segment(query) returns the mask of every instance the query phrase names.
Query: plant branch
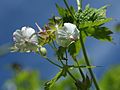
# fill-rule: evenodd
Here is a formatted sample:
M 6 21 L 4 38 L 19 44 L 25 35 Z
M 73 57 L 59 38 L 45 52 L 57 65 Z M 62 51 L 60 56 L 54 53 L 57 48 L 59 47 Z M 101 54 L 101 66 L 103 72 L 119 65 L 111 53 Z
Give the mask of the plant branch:
M 84 74 L 76 58 L 77 57 L 73 57 L 73 59 L 76 63 L 78 67 L 80 73 L 84 81 L 85 77 Z
M 77 81 L 77 79 L 71 74 L 69 70 L 67 71 L 68 73 L 71 77 L 72 79 L 73 77 L 73 80 Z
M 43 57 L 50 62 L 52 64 L 60 68 L 64 68 L 63 67 L 55 63 L 47 57 Z
M 83 53 L 84 55 L 85 61 L 87 65 L 87 66 L 91 66 L 88 58 L 84 44 L 82 34 L 82 30 L 80 33 L 80 40 L 82 48 Z M 96 90 L 100 90 L 99 86 L 98 85 L 95 77 L 93 72 L 91 68 L 88 68 L 88 70 L 93 80 Z
M 76 81 L 78 80 L 72 75 L 68 69 L 67 68 L 67 73 L 72 77 L 70 78 L 74 78 L 72 79 Z M 62 61 L 61 59 L 60 61 L 64 68 L 65 65 Z

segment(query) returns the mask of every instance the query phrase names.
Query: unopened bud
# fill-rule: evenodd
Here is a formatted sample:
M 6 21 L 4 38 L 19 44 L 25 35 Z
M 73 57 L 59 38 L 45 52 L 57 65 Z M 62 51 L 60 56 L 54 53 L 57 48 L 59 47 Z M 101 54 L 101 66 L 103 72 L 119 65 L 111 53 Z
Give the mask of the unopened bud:
M 40 48 L 40 52 L 42 56 L 46 56 L 47 52 L 46 48 L 42 47 Z

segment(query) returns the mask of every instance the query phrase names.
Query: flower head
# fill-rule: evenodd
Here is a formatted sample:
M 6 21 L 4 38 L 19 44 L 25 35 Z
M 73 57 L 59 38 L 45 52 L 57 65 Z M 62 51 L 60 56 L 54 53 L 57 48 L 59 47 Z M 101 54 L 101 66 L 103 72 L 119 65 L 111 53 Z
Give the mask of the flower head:
M 77 25 L 75 25 L 71 23 L 64 23 L 64 26 L 62 28 L 58 28 L 58 30 L 56 32 L 56 41 L 58 45 L 65 47 L 67 47 L 76 40 L 79 39 L 79 31 L 76 26 Z
M 15 51 L 27 52 L 34 51 L 36 48 L 37 50 L 38 39 L 34 29 L 30 27 L 22 27 L 22 29 L 20 30 L 16 30 L 13 34 L 13 39 L 15 43 L 13 49 Z

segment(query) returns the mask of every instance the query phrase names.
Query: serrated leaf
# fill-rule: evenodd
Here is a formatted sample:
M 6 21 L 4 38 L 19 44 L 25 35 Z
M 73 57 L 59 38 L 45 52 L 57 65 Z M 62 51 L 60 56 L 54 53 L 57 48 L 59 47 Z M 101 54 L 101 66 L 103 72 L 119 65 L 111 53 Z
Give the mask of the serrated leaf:
M 73 23 L 74 21 L 72 16 L 71 13 L 74 14 L 75 14 L 75 10 L 71 5 L 69 8 L 71 12 L 70 14 L 69 10 L 61 7 L 57 4 L 56 3 L 56 7 L 60 16 L 62 17 L 63 21 L 63 23 L 70 22 L 68 23 Z
M 90 21 L 84 22 L 79 25 L 79 28 L 85 28 L 90 27 L 99 26 L 104 24 L 112 20 L 112 18 L 106 18 L 108 19 L 103 19 L 95 21 L 94 22 Z
M 99 40 L 102 40 L 105 41 L 103 40 L 112 41 L 112 37 L 110 35 L 114 33 L 107 28 L 105 27 L 98 27 L 96 28 L 90 28 L 89 27 L 88 32 L 90 35 L 91 36 Z
M 58 72 L 54 78 L 46 83 L 45 84 L 45 90 L 49 90 L 49 88 L 51 88 L 55 83 L 62 75 L 63 71 L 62 70 Z
M 64 8 L 60 7 L 57 3 L 56 6 L 56 7 L 60 16 L 65 17 L 65 12 L 66 12 Z

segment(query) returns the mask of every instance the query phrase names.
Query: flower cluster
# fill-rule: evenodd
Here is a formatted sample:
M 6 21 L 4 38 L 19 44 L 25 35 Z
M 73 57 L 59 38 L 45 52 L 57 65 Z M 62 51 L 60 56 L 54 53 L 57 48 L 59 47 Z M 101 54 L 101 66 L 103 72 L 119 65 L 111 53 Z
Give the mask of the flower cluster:
M 79 31 L 76 26 L 75 24 L 69 23 L 64 23 L 64 26 L 62 27 L 56 27 L 55 25 L 56 29 L 56 30 L 47 29 L 43 29 L 43 30 L 37 25 L 40 31 L 38 32 L 36 32 L 33 28 L 29 27 L 22 27 L 22 29 L 20 30 L 16 30 L 13 34 L 13 39 L 15 43 L 14 44 L 13 50 L 15 51 L 26 52 L 32 52 L 30 51 L 36 52 L 40 46 L 41 48 L 43 44 L 40 43 L 47 41 L 46 40 L 50 38 L 51 34 L 52 35 L 56 37 L 55 40 L 58 45 L 63 47 L 67 47 L 72 43 L 76 41 L 78 38 L 79 40 Z M 42 50 L 44 49 L 40 49 L 38 50 Z M 43 38 L 42 39 L 42 40 L 39 39 Z
M 98 9 L 94 8 L 92 8 L 88 5 L 87 4 L 83 11 L 82 8 L 82 0 L 77 0 L 78 10 L 75 10 L 74 7 L 68 5 L 67 0 L 63 0 L 67 8 L 63 8 L 56 4 L 57 9 L 60 16 L 60 17 L 53 16 L 50 20 L 49 18 L 49 23 L 42 28 L 41 29 L 37 23 L 36 24 L 36 25 L 39 30 L 38 32 L 34 29 L 30 27 L 22 27 L 22 29 L 20 30 L 16 30 L 13 34 L 14 45 L 13 46 L 11 49 L 13 50 L 11 51 L 28 52 L 34 52 L 38 53 L 51 63 L 60 68 L 61 68 L 60 72 L 51 80 L 45 84 L 45 90 L 47 90 L 62 76 L 66 76 L 68 73 L 75 82 L 75 84 L 78 90 L 86 90 L 90 89 L 92 80 L 96 88 L 96 90 L 100 90 L 94 75 L 91 68 L 92 67 L 89 61 L 85 47 L 85 45 L 84 44 L 87 36 L 93 37 L 99 40 L 103 40 L 112 41 L 112 37 L 110 36 L 112 33 L 113 32 L 106 27 L 102 25 L 106 24 L 105 23 L 110 21 L 112 19 L 106 17 L 106 10 L 107 6 L 104 6 Z M 81 49 L 82 49 L 86 65 L 85 68 L 88 66 L 89 67 L 88 70 L 92 79 L 91 80 L 87 74 L 85 75 L 80 66 L 78 60 L 76 56 L 79 54 L 80 50 Z M 47 51 L 45 47 L 46 43 L 47 44 L 54 50 L 58 60 L 61 65 L 58 64 L 51 60 L 47 57 Z M 70 68 L 79 69 L 79 71 L 81 75 L 82 80 L 77 79 L 74 75 L 71 74 L 70 69 Z M 68 59 L 68 54 L 66 53 L 70 53 L 69 54 L 75 63 L 74 64 L 70 65 L 69 66 Z M 76 62 L 76 65 L 73 65 L 75 64 Z

